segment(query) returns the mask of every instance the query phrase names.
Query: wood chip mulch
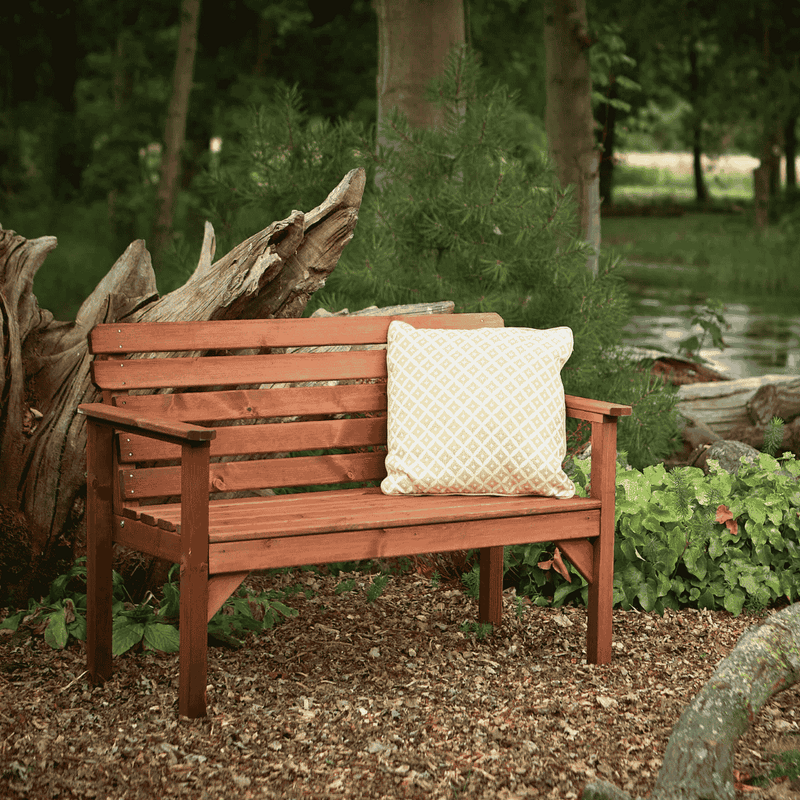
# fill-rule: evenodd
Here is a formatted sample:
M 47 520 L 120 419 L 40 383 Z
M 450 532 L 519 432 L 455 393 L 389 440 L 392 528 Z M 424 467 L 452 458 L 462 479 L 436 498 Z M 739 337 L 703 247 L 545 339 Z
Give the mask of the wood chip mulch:
M 367 600 L 371 574 L 327 576 L 305 571 L 248 579 L 256 589 L 300 584 L 308 591 L 286 601 L 300 613 L 238 649 L 211 648 L 209 660 L 209 717 L 191 722 L 177 716 L 177 656 L 150 652 L 130 653 L 116 659 L 114 679 L 101 688 L 87 681 L 83 644 L 53 652 L 39 637 L 5 632 L 0 641 L 0 798 L 238 798 L 493 798 L 577 799 L 588 780 L 601 777 L 638 796 L 651 792 L 670 731 L 684 708 L 754 618 L 691 610 L 656 614 L 614 611 L 614 663 L 598 667 L 585 664 L 585 609 L 544 609 L 518 602 L 512 590 L 506 591 L 504 624 L 483 640 L 462 626 L 475 618 L 477 603 L 456 586 L 436 583 L 412 571 L 392 578 L 374 603 Z M 777 743 L 800 732 L 800 708 L 796 686 L 771 700 L 737 750 L 738 775 L 764 773 Z M 738 797 L 797 796 L 785 785 L 764 792 L 740 790 Z M 355 580 L 354 590 L 336 593 L 334 588 L 348 578 Z

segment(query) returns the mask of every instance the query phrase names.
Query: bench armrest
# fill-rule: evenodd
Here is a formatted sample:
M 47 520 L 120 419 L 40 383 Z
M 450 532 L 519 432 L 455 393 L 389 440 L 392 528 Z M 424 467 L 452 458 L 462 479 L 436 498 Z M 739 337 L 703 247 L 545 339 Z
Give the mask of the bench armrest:
M 158 439 L 179 444 L 209 441 L 216 437 L 216 431 L 212 428 L 207 428 L 166 418 L 139 416 L 118 408 L 101 403 L 92 403 L 78 405 L 78 412 L 95 422 L 108 425 L 122 431 L 141 434 Z
M 567 395 L 565 399 L 567 416 L 595 422 L 602 422 L 604 417 L 617 417 L 630 415 L 632 411 L 631 406 L 610 403 L 602 401 L 574 396 Z

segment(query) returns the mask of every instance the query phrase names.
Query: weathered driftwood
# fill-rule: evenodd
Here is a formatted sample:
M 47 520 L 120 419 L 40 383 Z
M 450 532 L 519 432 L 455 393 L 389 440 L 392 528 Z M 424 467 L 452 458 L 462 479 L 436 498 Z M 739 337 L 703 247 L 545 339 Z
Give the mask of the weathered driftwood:
M 301 316 L 309 297 L 326 282 L 355 228 L 365 181 L 364 170 L 352 170 L 320 206 L 306 214 L 296 210 L 285 220 L 272 224 L 213 263 L 214 233 L 208 225 L 197 269 L 184 286 L 159 299 L 149 253 L 142 240 L 132 243 L 79 309 L 75 322 L 56 322 L 50 312 L 40 309 L 32 290 L 34 276 L 57 242 L 52 236 L 30 241 L 9 230 L 0 229 L 0 446 L 0 524 L 4 529 L 12 518 L 16 527 L 26 529 L 28 575 L 9 579 L 8 560 L 0 551 L 0 596 L 13 590 L 23 601 L 35 575 L 46 580 L 46 564 L 54 564 L 59 557 L 72 558 L 80 537 L 85 491 L 85 421 L 74 412 L 78 404 L 96 400 L 96 392 L 89 379 L 88 331 L 99 322 L 191 320 Z
M 762 625 L 749 628 L 740 638 L 731 654 L 720 663 L 708 682 L 693 700 L 673 729 L 650 800 L 735 800 L 733 769 L 736 743 L 771 697 L 795 684 L 800 678 L 800 604 L 795 604 L 768 618 Z M 582 800 L 630 800 L 629 794 L 604 781 L 597 781 L 585 786 Z
M 718 382 L 689 384 L 680 387 L 678 391 L 679 400 L 678 409 L 687 418 L 703 422 L 723 438 L 736 429 L 766 424 L 772 416 L 780 416 L 787 423 L 800 414 L 800 380 L 791 376 L 769 375 L 765 376 Z
M 790 451 L 800 456 L 800 380 L 791 376 L 767 376 L 725 381 L 681 385 L 678 390 L 679 401 L 677 406 L 682 424 L 683 449 L 669 460 L 670 465 L 695 463 L 701 454 L 701 449 L 719 440 L 740 441 L 759 450 L 763 448 L 765 428 L 774 416 L 786 422 L 779 452 Z

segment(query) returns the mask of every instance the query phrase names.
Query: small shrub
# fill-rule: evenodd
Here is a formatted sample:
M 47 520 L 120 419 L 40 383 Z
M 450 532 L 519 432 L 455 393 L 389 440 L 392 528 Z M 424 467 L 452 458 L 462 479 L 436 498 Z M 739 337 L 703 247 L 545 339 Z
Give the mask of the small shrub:
M 662 613 L 665 608 L 693 607 L 727 611 L 737 616 L 745 607 L 757 611 L 797 599 L 800 580 L 800 462 L 789 453 L 779 460 L 765 453 L 752 465 L 744 462 L 735 476 L 711 463 L 710 475 L 689 467 L 668 472 L 661 464 L 640 471 L 619 466 L 617 476 L 614 605 L 626 609 L 635 608 Z M 573 582 L 568 582 L 556 571 L 539 567 L 552 557 L 552 545 L 546 543 L 508 547 L 509 579 L 536 604 L 560 605 L 566 602 L 586 602 L 586 584 L 573 568 L 567 565 Z M 580 492 L 585 493 L 589 462 L 576 461 L 573 469 Z

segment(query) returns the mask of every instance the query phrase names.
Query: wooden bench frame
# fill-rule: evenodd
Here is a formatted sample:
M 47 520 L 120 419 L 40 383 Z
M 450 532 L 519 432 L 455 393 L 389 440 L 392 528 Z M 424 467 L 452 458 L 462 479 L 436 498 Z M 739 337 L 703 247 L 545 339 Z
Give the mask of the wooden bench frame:
M 250 489 L 265 494 L 276 487 L 375 481 L 384 475 L 386 385 L 385 343 L 390 317 L 339 317 L 318 319 L 115 324 L 98 325 L 90 335 L 93 377 L 104 401 L 79 407 L 87 422 L 87 652 L 89 673 L 99 683 L 112 674 L 112 548 L 115 543 L 180 564 L 179 714 L 193 718 L 206 715 L 207 623 L 252 570 L 480 548 L 479 620 L 499 625 L 502 619 L 503 546 L 540 541 L 555 542 L 589 583 L 587 661 L 606 664 L 611 660 L 617 418 L 632 411 L 626 406 L 567 396 L 567 415 L 591 423 L 591 497 L 564 500 L 538 497 L 387 497 L 374 488 L 334 489 L 320 492 L 238 497 L 229 494 Z M 402 317 L 418 327 L 477 328 L 504 325 L 495 313 Z M 230 492 L 221 500 L 209 499 L 217 490 Z M 307 455 L 325 447 L 333 454 Z M 258 461 L 240 460 L 258 453 Z

